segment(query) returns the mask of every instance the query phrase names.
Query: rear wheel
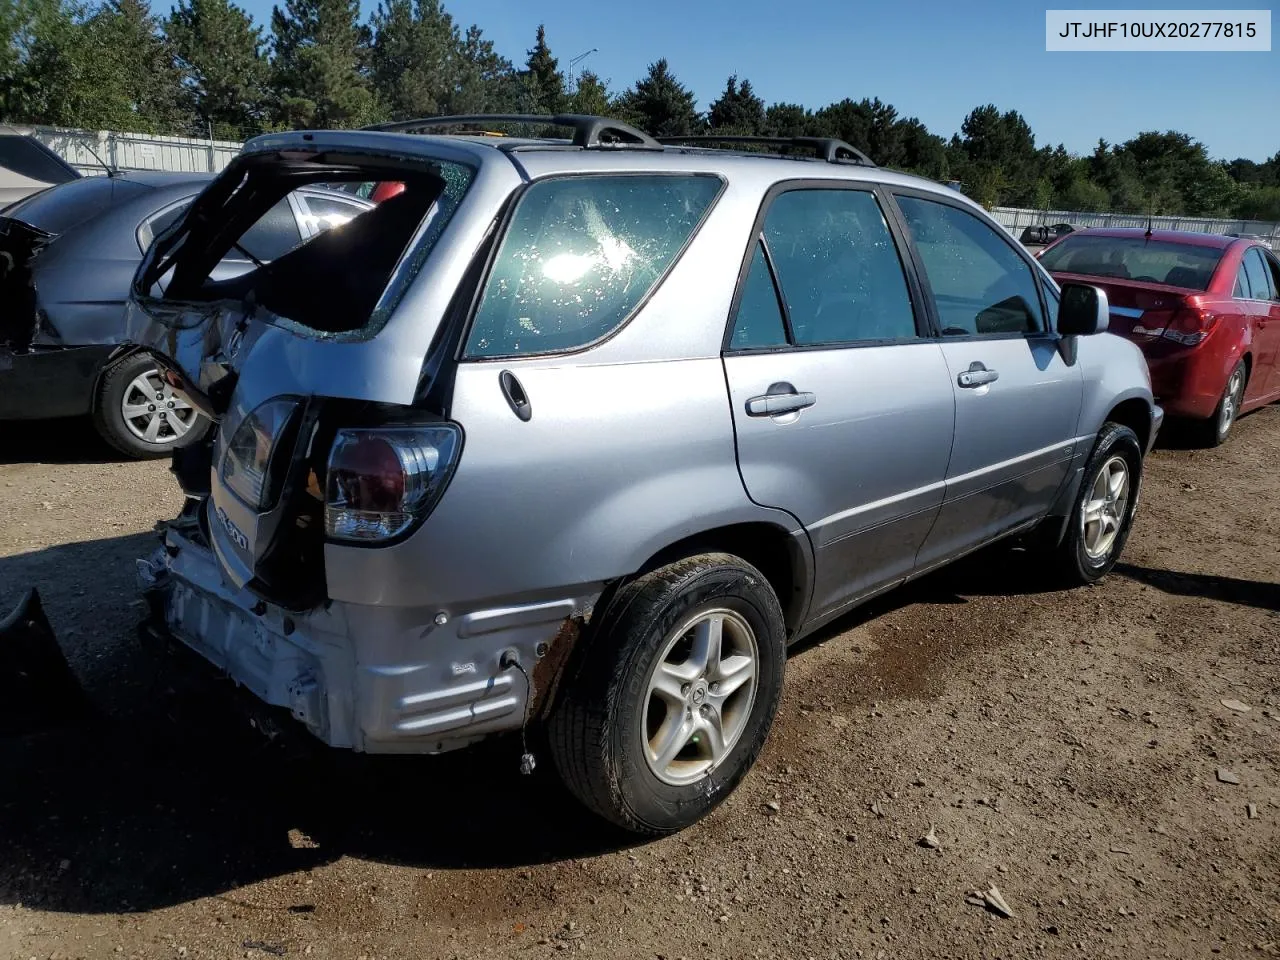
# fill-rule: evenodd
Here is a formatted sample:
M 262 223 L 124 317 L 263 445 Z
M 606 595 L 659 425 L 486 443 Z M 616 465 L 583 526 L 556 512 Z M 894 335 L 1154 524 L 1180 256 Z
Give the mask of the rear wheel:
M 1103 426 L 1085 470 L 1083 481 L 1061 542 L 1052 551 L 1051 560 L 1059 579 L 1070 585 L 1088 584 L 1101 579 L 1114 565 L 1121 553 L 1131 528 L 1139 494 L 1143 462 L 1142 447 L 1133 429 L 1109 421 Z
M 99 433 L 112 447 L 129 456 L 141 459 L 168 456 L 175 447 L 196 441 L 206 432 L 208 423 L 164 381 L 153 361 L 144 354 L 131 354 L 109 365 L 100 377 L 92 416 Z
M 753 764 L 767 736 L 780 698 L 785 658 L 785 628 L 779 603 L 765 578 L 746 562 L 726 554 L 705 554 L 665 566 L 623 587 L 604 612 L 599 630 L 594 631 L 551 719 L 550 738 L 555 764 L 570 790 L 589 808 L 610 821 L 638 834 L 658 835 L 687 827 L 708 813 L 731 792 Z
M 1216 447 L 1226 440 L 1240 411 L 1247 382 L 1247 371 L 1244 361 L 1240 361 L 1232 371 L 1212 417 L 1208 420 L 1195 422 L 1195 428 L 1201 445 L 1208 447 Z

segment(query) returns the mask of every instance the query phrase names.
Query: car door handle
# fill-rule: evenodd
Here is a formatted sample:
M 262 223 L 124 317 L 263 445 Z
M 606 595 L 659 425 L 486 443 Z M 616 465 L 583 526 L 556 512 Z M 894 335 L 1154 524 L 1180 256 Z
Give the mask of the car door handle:
M 997 371 L 988 369 L 980 362 L 975 361 L 970 365 L 969 369 L 960 373 L 957 379 L 959 386 L 963 388 L 974 388 L 995 382 L 999 376 Z
M 749 416 L 757 417 L 782 415 L 799 411 L 812 406 L 816 403 L 816 395 L 810 392 L 798 392 L 790 383 L 780 382 L 771 385 L 766 394 L 748 399 L 746 403 L 746 411 Z

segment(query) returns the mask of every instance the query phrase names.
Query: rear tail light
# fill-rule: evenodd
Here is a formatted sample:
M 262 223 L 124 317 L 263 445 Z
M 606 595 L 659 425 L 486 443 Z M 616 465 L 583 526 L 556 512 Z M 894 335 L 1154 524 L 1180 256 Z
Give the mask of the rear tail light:
M 241 424 L 227 443 L 221 461 L 221 477 L 224 484 L 250 507 L 260 511 L 270 508 L 278 499 L 293 445 L 279 442 L 292 424 L 300 407 L 295 400 L 277 399 L 267 402 L 256 408 Z
M 1197 345 L 1209 335 L 1219 320 L 1218 315 L 1194 302 L 1189 302 L 1173 314 L 1163 333 L 1164 338 L 1189 346 Z
M 328 463 L 325 514 L 325 532 L 333 540 L 369 543 L 391 540 L 403 534 L 429 513 L 444 491 L 453 470 L 461 444 L 461 431 L 451 423 L 426 426 L 398 426 L 339 430 L 334 439 Z

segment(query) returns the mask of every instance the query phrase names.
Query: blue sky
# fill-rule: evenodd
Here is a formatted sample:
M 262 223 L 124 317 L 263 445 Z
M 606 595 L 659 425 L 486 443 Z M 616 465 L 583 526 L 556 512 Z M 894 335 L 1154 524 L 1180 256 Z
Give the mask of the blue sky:
M 580 52 L 599 49 L 583 62 L 621 91 L 642 75 L 651 61 L 666 56 L 678 78 L 694 91 L 702 108 L 717 96 L 731 72 L 748 79 L 767 102 L 792 100 L 814 108 L 842 98 L 878 97 L 894 105 L 903 116 L 917 116 L 933 131 L 949 137 L 971 108 L 988 102 L 1023 113 L 1042 145 L 1064 143 L 1073 153 L 1090 152 L 1099 137 L 1116 143 L 1142 130 L 1181 130 L 1204 142 L 1214 157 L 1264 160 L 1280 150 L 1280 46 L 1267 53 L 1049 53 L 1045 51 L 1045 5 L 1017 0 L 894 0 L 890 3 L 856 4 L 824 0 L 737 0 L 733 3 L 663 0 L 623 3 L 594 0 L 446 0 L 446 8 L 464 25 L 476 22 L 504 56 L 521 63 L 539 22 L 546 23 L 549 44 L 563 67 Z M 1198 9 L 1248 7 L 1250 3 L 1189 5 L 1121 0 L 1113 8 Z M 268 25 L 272 0 L 238 0 L 260 21 Z M 1101 5 L 1055 1 L 1054 9 Z M 367 17 L 377 0 L 362 0 Z

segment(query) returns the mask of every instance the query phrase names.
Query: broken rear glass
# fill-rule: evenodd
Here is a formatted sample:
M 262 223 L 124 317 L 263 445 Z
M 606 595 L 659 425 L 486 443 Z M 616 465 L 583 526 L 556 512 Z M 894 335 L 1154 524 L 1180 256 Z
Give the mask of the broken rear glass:
M 265 249 L 261 243 L 266 223 L 281 213 L 285 195 L 306 185 L 364 184 L 378 177 L 387 167 L 331 163 L 318 158 L 304 160 L 256 157 L 237 165 L 212 184 L 171 231 L 161 232 L 138 277 L 137 290 L 153 294 L 140 300 L 154 303 L 163 287 L 163 301 L 189 303 L 243 301 L 258 318 L 312 337 L 369 336 L 381 327 L 435 245 L 474 179 L 473 169 L 446 160 L 395 169 L 395 178 L 406 185 L 402 192 L 291 249 Z M 227 278 L 218 263 L 232 250 L 253 260 L 253 269 Z M 172 310 L 152 312 L 159 322 L 181 325 Z

